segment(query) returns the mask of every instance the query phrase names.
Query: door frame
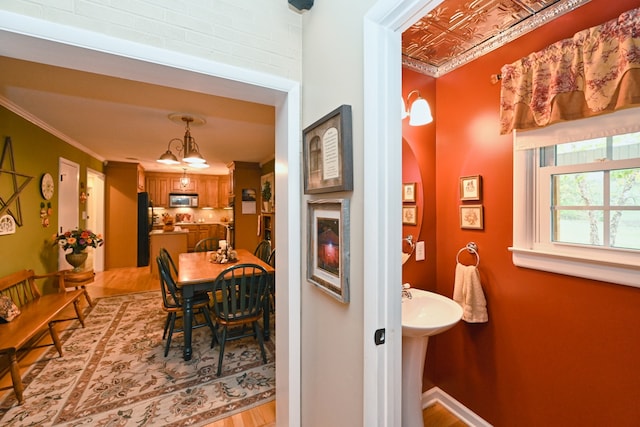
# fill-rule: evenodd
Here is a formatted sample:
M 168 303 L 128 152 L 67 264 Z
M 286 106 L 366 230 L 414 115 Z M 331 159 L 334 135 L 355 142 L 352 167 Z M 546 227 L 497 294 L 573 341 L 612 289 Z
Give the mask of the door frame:
M 100 230 L 104 230 L 105 218 L 105 203 L 104 199 L 105 189 L 105 174 L 87 167 L 86 197 L 85 208 L 87 227 L 93 231 Z M 92 264 L 95 272 L 100 272 L 104 271 L 104 247 L 102 246 L 92 250 Z M 93 185 L 90 187 L 89 183 L 93 181 Z
M 59 157 L 58 164 L 57 180 L 58 188 L 58 216 L 57 233 L 60 234 L 68 230 L 76 229 L 79 225 L 79 196 L 78 192 L 80 176 L 80 165 L 62 157 Z M 74 268 L 66 261 L 64 249 L 59 248 L 58 261 L 58 270 L 64 270 Z M 69 175 L 66 180 L 63 176 Z
M 402 97 L 401 34 L 444 0 L 378 0 L 364 18 L 364 74 L 363 78 L 364 96 L 364 194 L 377 196 L 364 198 L 364 230 L 388 230 L 383 233 L 367 233 L 364 248 L 364 283 L 377 285 L 364 287 L 364 350 L 363 418 L 365 426 L 401 426 L 402 378 L 401 294 L 402 273 L 401 254 L 402 223 L 401 218 L 402 148 L 402 125 L 399 101 Z M 380 328 L 385 328 L 385 345 L 374 344 L 375 331 Z
M 0 37 L 3 41 L 1 53 L 8 57 L 172 87 L 210 93 L 215 95 L 275 106 L 276 113 L 275 122 L 275 165 L 276 185 L 279 189 L 276 198 L 278 213 L 276 224 L 278 244 L 277 262 L 281 267 L 276 278 L 276 289 L 279 309 L 276 313 L 278 336 L 276 348 L 276 425 L 298 426 L 300 422 L 301 397 L 300 374 L 300 288 L 288 285 L 302 282 L 300 257 L 301 239 L 301 202 L 300 167 L 301 101 L 300 82 L 265 73 L 150 46 L 22 15 L 0 10 Z

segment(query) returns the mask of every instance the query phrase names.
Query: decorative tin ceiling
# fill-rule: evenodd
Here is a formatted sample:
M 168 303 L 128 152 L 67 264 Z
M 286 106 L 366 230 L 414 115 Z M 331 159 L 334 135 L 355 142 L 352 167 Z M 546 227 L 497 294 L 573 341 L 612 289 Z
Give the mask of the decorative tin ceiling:
M 509 42 L 526 33 L 591 0 L 444 0 L 441 4 L 403 33 L 402 40 L 403 65 L 427 75 L 438 77 Z

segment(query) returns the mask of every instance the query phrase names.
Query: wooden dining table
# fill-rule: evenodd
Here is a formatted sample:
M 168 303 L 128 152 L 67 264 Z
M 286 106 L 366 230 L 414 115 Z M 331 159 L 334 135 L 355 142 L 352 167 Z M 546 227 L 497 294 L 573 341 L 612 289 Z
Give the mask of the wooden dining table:
M 192 356 L 192 341 L 193 298 L 196 291 L 211 290 L 214 282 L 221 272 L 227 268 L 237 264 L 256 264 L 264 268 L 269 275 L 269 286 L 274 286 L 273 279 L 275 270 L 272 266 L 253 255 L 250 251 L 243 249 L 237 249 L 238 262 L 222 264 L 211 262 L 212 252 L 199 252 L 181 253 L 178 257 L 178 278 L 177 287 L 182 291 L 183 303 L 184 344 L 183 357 L 185 361 L 190 360 Z M 267 341 L 270 337 L 269 320 L 269 301 L 266 297 L 263 318 L 264 337 Z

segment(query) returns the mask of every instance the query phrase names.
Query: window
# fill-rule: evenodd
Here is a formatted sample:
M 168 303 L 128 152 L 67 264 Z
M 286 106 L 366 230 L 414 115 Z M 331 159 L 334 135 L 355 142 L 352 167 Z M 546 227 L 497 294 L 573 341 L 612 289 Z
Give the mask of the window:
M 639 110 L 626 110 L 619 113 L 555 125 L 547 128 L 528 132 L 518 132 L 514 139 L 514 244 L 512 248 L 514 263 L 521 266 L 640 287 L 640 127 L 637 123 Z

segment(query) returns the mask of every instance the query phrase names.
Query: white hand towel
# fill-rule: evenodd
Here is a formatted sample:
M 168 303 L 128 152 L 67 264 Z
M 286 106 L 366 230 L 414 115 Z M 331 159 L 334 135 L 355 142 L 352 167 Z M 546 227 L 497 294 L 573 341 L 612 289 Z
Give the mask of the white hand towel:
M 470 323 L 480 323 L 488 321 L 488 314 L 486 308 L 486 301 L 482 287 L 478 270 L 476 266 L 468 266 L 458 263 L 456 266 L 453 298 L 463 309 L 463 320 Z

